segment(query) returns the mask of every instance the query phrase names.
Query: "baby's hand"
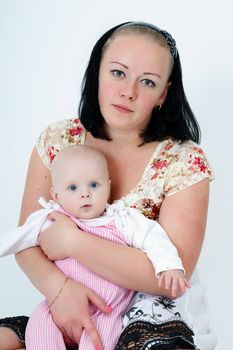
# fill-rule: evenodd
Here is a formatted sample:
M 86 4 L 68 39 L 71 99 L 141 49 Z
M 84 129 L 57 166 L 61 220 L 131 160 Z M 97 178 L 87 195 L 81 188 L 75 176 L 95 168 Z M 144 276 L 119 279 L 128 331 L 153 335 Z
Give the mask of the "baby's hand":
M 174 269 L 170 270 L 169 270 L 161 272 L 158 278 L 158 284 L 161 288 L 164 284 L 165 289 L 169 289 L 171 288 L 172 295 L 175 299 L 177 296 L 178 287 L 183 292 L 185 292 L 189 287 L 190 289 L 190 284 L 186 279 L 182 270 Z

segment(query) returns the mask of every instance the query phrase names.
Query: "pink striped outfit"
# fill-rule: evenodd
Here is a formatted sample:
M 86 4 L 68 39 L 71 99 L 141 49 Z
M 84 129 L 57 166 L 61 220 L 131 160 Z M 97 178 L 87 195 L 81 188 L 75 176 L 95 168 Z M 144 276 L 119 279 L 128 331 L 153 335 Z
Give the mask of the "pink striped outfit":
M 103 314 L 94 307 L 90 305 L 90 310 L 94 323 L 104 345 L 104 349 L 109 350 L 113 350 L 122 331 L 122 317 L 133 295 L 133 291 L 121 287 L 111 282 L 104 279 L 91 271 L 74 259 L 68 258 L 54 262 L 68 277 L 92 289 L 109 305 L 114 309 L 110 314 Z M 45 299 L 38 306 L 32 314 L 29 320 L 26 331 L 26 338 L 27 350 L 65 350 L 66 348 L 62 335 L 60 331 L 55 324 L 48 308 L 48 304 Z M 84 231 L 120 244 L 127 245 L 125 239 L 116 226 L 113 218 L 106 224 L 98 226 L 90 226 L 65 212 L 78 226 L 78 227 Z M 84 328 L 78 348 L 80 350 L 94 350 L 94 347 L 87 333 Z

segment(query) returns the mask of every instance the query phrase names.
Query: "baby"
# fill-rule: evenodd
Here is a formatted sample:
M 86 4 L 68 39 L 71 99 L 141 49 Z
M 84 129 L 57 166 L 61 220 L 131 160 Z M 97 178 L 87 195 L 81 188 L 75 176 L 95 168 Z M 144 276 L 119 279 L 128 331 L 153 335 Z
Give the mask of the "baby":
M 184 276 L 184 269 L 176 249 L 169 239 L 166 233 L 158 223 L 143 216 L 137 209 L 126 207 L 121 199 L 110 205 L 107 204 L 110 192 L 110 183 L 107 162 L 104 156 L 98 151 L 88 146 L 80 145 L 74 145 L 66 148 L 57 154 L 51 165 L 51 175 L 52 183 L 51 194 L 53 201 L 46 202 L 43 198 L 39 201 L 44 208 L 30 215 L 24 225 L 10 232 L 0 236 L 0 256 L 15 253 L 27 248 L 38 244 L 37 239 L 40 232 L 50 225 L 51 221 L 47 219 L 48 214 L 55 210 L 59 211 L 70 217 L 81 230 L 97 236 L 120 244 L 133 246 L 144 251 L 152 263 L 160 285 L 165 284 L 165 288 L 175 290 L 179 286 L 184 292 L 189 285 Z M 75 259 L 67 258 L 62 260 L 55 261 L 56 265 L 65 273 L 67 277 L 75 280 L 94 290 L 112 309 L 111 313 L 105 314 L 90 306 L 91 316 L 99 333 L 105 349 L 113 350 L 122 331 L 122 318 L 134 292 L 104 279 L 86 268 Z M 26 338 L 27 350 L 58 350 L 66 349 L 62 334 L 53 321 L 49 309 L 59 296 L 65 286 L 66 281 L 49 306 L 46 300 L 42 301 L 30 317 L 26 332 Z M 94 346 L 84 328 L 79 345 L 79 350 L 93 350 Z

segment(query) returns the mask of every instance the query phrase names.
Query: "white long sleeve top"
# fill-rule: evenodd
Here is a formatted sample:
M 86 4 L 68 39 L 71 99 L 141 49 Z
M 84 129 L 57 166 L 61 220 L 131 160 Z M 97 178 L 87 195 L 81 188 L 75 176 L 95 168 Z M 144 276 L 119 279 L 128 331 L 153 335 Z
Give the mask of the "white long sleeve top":
M 103 226 L 114 219 L 117 228 L 122 234 L 125 240 L 128 245 L 142 250 L 146 253 L 154 268 L 157 277 L 163 271 L 174 269 L 179 269 L 185 271 L 176 248 L 172 243 L 163 228 L 155 221 L 147 218 L 136 209 L 125 206 L 121 200 L 109 205 L 108 205 L 103 215 L 97 218 L 86 220 L 78 220 L 92 226 Z M 39 202 L 43 208 L 31 214 L 23 225 L 8 232 L 0 234 L 0 257 L 16 253 L 30 247 L 38 246 L 38 234 L 50 225 L 51 221 L 47 218 L 49 214 L 55 210 L 60 210 L 61 206 L 57 203 L 53 201 L 46 202 L 43 198 L 39 198 Z

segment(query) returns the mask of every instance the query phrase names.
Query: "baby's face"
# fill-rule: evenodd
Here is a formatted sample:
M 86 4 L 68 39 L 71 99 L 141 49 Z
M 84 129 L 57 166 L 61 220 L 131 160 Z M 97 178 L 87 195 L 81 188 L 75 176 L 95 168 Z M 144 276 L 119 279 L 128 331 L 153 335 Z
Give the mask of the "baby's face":
M 81 219 L 90 219 L 98 217 L 103 214 L 105 208 L 109 197 L 110 187 L 110 182 L 106 165 L 101 159 L 86 157 L 82 157 L 71 161 L 63 162 L 62 166 L 59 170 L 59 174 L 54 177 L 54 186 L 52 192 L 53 198 L 64 207 L 64 209 L 73 215 Z

